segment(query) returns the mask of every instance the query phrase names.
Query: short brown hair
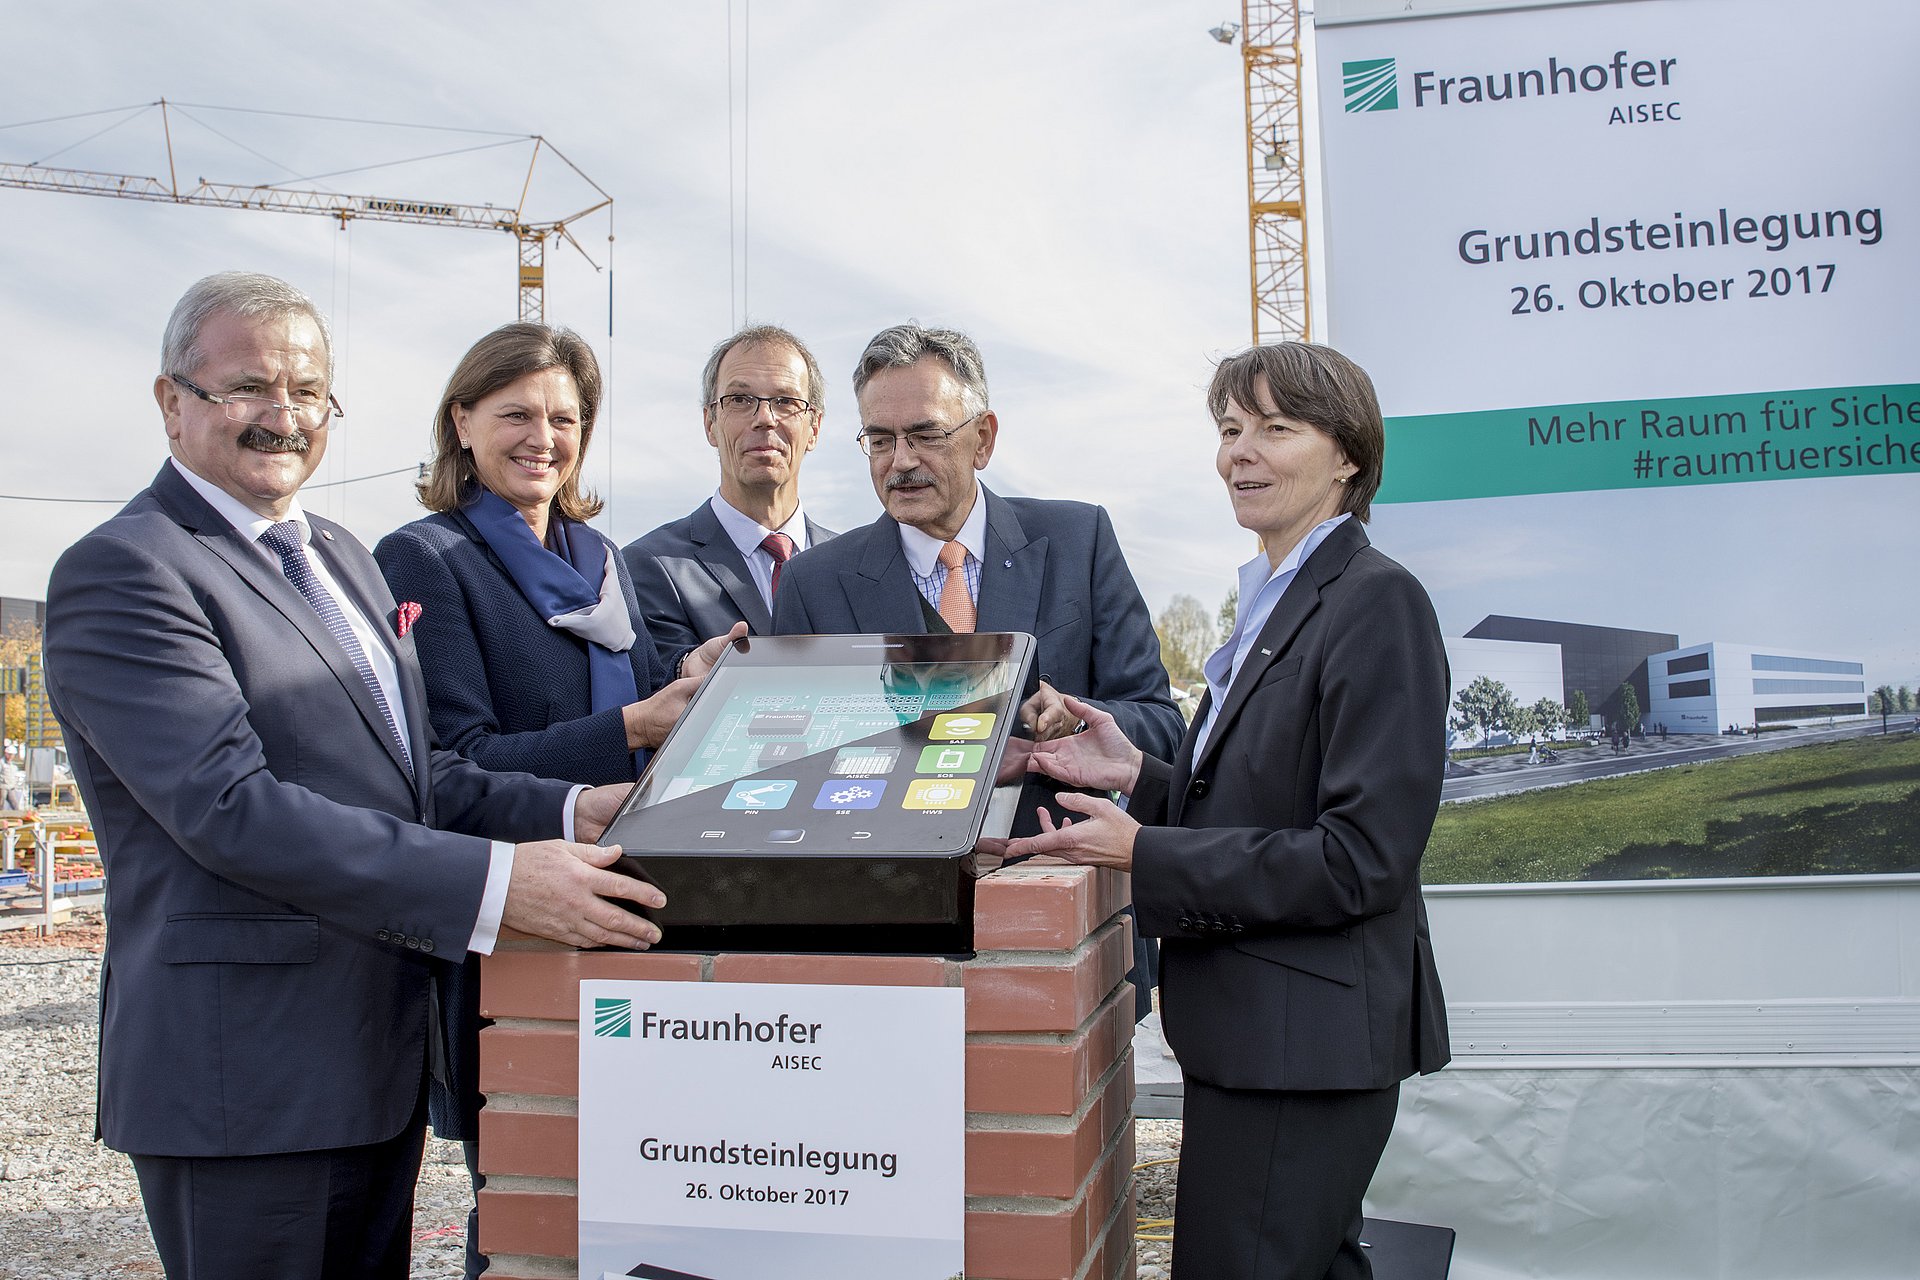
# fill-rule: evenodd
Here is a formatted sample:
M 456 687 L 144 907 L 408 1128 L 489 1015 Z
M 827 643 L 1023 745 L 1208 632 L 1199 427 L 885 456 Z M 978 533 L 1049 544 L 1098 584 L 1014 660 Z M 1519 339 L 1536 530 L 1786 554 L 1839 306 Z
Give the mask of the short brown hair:
M 1332 438 L 1357 470 L 1343 487 L 1341 510 L 1366 523 L 1370 517 L 1370 504 L 1382 481 L 1385 447 L 1384 426 L 1373 384 L 1365 371 L 1330 346 L 1298 342 L 1253 347 L 1220 362 L 1207 393 L 1207 405 L 1216 422 L 1227 414 L 1229 398 L 1250 410 L 1270 405 L 1277 414 L 1312 426 Z
M 603 503 L 579 485 L 601 395 L 601 379 L 596 358 L 586 341 L 571 330 L 530 323 L 514 323 L 497 328 L 474 344 L 457 365 L 443 393 L 432 430 L 433 454 L 426 477 L 417 484 L 419 500 L 432 511 L 447 512 L 462 506 L 481 486 L 471 453 L 461 447 L 453 406 L 469 407 L 530 374 L 553 368 L 565 369 L 574 380 L 581 402 L 580 444 L 574 468 L 552 500 L 552 509 L 567 518 L 585 522 L 600 512 Z

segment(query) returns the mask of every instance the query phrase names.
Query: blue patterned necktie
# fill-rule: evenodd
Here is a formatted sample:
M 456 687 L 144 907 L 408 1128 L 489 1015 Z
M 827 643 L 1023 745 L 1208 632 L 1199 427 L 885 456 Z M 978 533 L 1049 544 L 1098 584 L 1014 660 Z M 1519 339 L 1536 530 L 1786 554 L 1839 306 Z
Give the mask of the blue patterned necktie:
M 365 653 L 337 602 L 315 575 L 305 552 L 301 525 L 294 520 L 271 525 L 258 540 L 278 555 L 284 574 L 311 606 L 358 673 L 378 707 L 411 777 L 412 761 L 383 690 Z

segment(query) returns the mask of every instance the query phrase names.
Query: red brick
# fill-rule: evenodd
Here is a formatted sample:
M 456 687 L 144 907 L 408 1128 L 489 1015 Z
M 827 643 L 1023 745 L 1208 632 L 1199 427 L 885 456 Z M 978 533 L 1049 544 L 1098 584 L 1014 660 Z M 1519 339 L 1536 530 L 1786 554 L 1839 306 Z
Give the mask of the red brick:
M 578 1176 L 578 1120 L 576 1115 L 527 1112 L 485 1108 L 480 1112 L 480 1170 L 487 1174 L 508 1174 L 572 1179 Z
M 578 1056 L 577 1023 L 563 1023 L 540 1028 L 495 1025 L 480 1032 L 481 1053 L 480 1088 L 484 1093 L 514 1093 L 569 1097 L 578 1096 Z
M 1128 1118 L 1133 1076 L 1129 1068 L 1116 1071 L 1101 1095 L 1090 1104 L 1071 1131 L 1057 1132 L 1014 1129 L 972 1129 L 966 1135 L 966 1193 L 972 1196 L 1050 1197 L 1066 1200 L 1074 1195 L 1118 1126 Z
M 1073 1115 L 1104 1072 L 1129 1050 L 1133 1031 L 1131 991 L 1122 989 L 1062 1044 L 1042 1041 L 987 1041 L 970 1036 L 966 1052 L 966 1110 L 977 1113 Z
M 1136 1219 L 1135 1192 L 1130 1182 L 1127 1194 L 1116 1208 L 1086 1272 L 1087 1280 L 1133 1280 L 1136 1274 L 1137 1252 L 1134 1239 Z
M 958 983 L 961 965 L 936 957 L 880 955 L 798 955 L 726 953 L 713 957 L 714 981 L 838 985 L 945 987 Z
M 659 952 L 581 951 L 557 948 L 549 950 L 510 950 L 488 957 L 482 962 L 481 1011 L 482 1017 L 576 1020 L 578 1013 L 578 983 L 586 979 L 611 979 L 699 981 L 703 957 Z
M 578 1244 L 577 1196 L 567 1194 L 496 1190 L 488 1186 L 478 1193 L 480 1249 L 484 1252 L 555 1257 L 576 1257 Z
M 967 991 L 967 1030 L 972 1031 L 1073 1031 L 1090 1015 L 1125 978 L 1133 959 L 1126 929 L 1115 923 L 1103 927 L 1077 952 L 1060 952 L 1058 964 L 1007 965 L 975 963 L 966 967 L 964 981 Z
M 1094 869 L 1075 867 L 1016 867 L 1003 869 L 981 878 L 976 887 L 974 943 L 977 950 L 1072 949 L 1105 918 L 1095 919 Z
M 965 1268 L 968 1275 L 989 1275 L 1005 1280 L 1058 1280 L 1076 1275 L 1083 1256 L 1075 1246 L 1074 1210 L 1065 1210 L 1050 1214 L 1026 1214 L 991 1212 L 968 1212 L 965 1216 Z

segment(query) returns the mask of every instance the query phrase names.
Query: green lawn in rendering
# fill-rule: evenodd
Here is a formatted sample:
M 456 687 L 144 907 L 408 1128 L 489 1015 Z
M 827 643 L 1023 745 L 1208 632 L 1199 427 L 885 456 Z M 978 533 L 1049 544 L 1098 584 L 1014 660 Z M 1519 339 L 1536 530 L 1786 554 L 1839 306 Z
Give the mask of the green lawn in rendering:
M 1424 858 L 1421 878 L 1427 884 L 1490 883 L 1920 872 L 1920 737 L 1899 734 L 1849 739 L 1443 806 Z

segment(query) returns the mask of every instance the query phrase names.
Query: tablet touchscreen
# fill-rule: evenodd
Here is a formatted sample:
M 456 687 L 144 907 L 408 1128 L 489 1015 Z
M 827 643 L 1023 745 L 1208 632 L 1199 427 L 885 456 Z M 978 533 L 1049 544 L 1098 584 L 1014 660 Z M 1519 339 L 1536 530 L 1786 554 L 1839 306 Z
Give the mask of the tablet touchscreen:
M 985 634 L 749 637 L 730 645 L 646 770 L 601 843 L 621 845 L 627 854 L 882 855 L 953 855 L 974 846 L 995 794 L 995 774 L 1028 677 L 1034 640 L 1018 632 Z

